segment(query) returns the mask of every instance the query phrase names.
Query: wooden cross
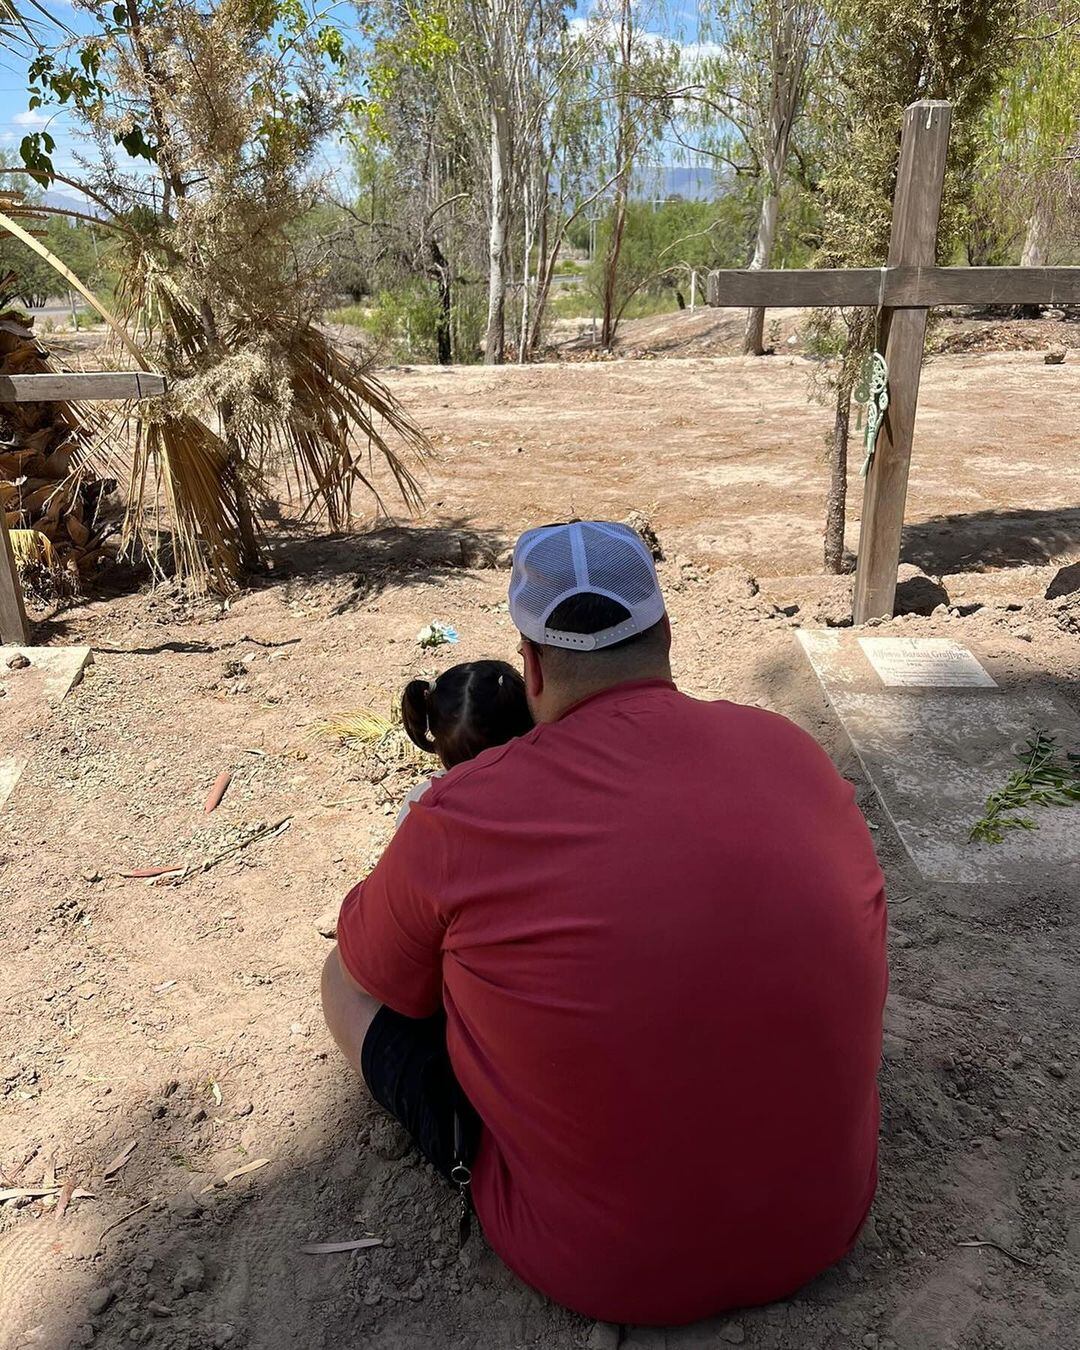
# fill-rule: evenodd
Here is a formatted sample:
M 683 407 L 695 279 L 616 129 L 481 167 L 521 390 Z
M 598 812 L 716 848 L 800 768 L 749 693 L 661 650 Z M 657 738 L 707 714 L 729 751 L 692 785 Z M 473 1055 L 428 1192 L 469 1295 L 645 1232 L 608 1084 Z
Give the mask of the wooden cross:
M 888 370 L 889 402 L 865 481 L 853 614 L 855 624 L 893 613 L 906 496 L 928 311 L 933 305 L 984 304 L 1080 303 L 1080 267 L 934 267 L 936 238 L 944 180 L 952 108 L 948 102 L 924 100 L 913 103 L 905 110 L 888 258 L 884 268 L 815 270 L 720 270 L 709 273 L 708 304 L 721 307 L 784 306 L 866 306 L 881 309 L 880 341 Z
M 119 400 L 138 399 L 165 392 L 165 379 L 161 375 L 143 371 L 130 372 L 94 372 L 52 373 L 0 376 L 0 404 L 14 402 L 83 402 L 106 399 Z M 0 643 L 26 645 L 30 640 L 30 633 L 17 569 L 3 509 L 0 509 Z

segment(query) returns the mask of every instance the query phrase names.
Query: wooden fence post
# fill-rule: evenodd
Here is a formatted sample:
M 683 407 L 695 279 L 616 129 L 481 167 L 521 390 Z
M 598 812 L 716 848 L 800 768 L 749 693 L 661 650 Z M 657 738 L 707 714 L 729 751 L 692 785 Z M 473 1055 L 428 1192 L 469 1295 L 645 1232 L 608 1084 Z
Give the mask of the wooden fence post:
M 29 628 L 24 606 L 22 592 L 3 508 L 0 504 L 0 643 L 12 645 L 27 645 L 30 639 Z

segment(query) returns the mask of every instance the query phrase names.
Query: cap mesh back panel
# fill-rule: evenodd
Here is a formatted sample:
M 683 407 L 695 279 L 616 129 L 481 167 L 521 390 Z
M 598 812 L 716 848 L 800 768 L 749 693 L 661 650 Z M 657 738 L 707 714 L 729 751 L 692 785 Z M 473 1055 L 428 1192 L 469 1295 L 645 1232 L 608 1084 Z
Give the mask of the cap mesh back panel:
M 655 594 L 656 586 L 654 574 L 649 565 L 639 553 L 628 549 L 626 539 L 617 537 L 614 532 L 583 524 L 581 528 L 585 545 L 590 588 L 613 593 L 622 597 L 632 605 L 639 604 Z
M 537 617 L 545 616 L 554 603 L 564 591 L 573 587 L 575 572 L 571 546 L 568 533 L 554 530 L 550 535 L 542 536 L 530 549 L 524 564 L 524 580 L 515 598 L 525 611 Z

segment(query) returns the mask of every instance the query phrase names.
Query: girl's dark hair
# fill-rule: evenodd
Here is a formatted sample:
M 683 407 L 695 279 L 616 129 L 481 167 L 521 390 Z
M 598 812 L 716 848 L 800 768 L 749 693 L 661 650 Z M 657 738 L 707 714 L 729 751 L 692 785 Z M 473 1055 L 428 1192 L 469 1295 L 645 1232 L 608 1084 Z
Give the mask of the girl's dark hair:
M 524 681 L 513 667 L 502 661 L 486 660 L 459 664 L 446 671 L 433 682 L 412 680 L 402 694 L 402 719 L 409 738 L 421 749 L 438 755 L 445 768 L 467 761 L 486 749 L 503 744 L 533 728 L 534 723 L 527 704 Z

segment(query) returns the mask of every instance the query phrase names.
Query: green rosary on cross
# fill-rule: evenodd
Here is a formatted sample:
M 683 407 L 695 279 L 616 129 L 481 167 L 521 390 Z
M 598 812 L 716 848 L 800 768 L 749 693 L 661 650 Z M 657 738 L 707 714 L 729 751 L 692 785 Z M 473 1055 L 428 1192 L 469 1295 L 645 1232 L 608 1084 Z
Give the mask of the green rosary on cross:
M 865 411 L 865 425 L 864 434 L 865 456 L 860 472 L 863 478 L 867 475 L 874 456 L 877 437 L 889 403 L 888 380 L 888 368 L 884 356 L 875 349 L 867 358 L 854 391 L 854 397 L 859 405 L 859 413 L 856 425 L 858 430 Z

